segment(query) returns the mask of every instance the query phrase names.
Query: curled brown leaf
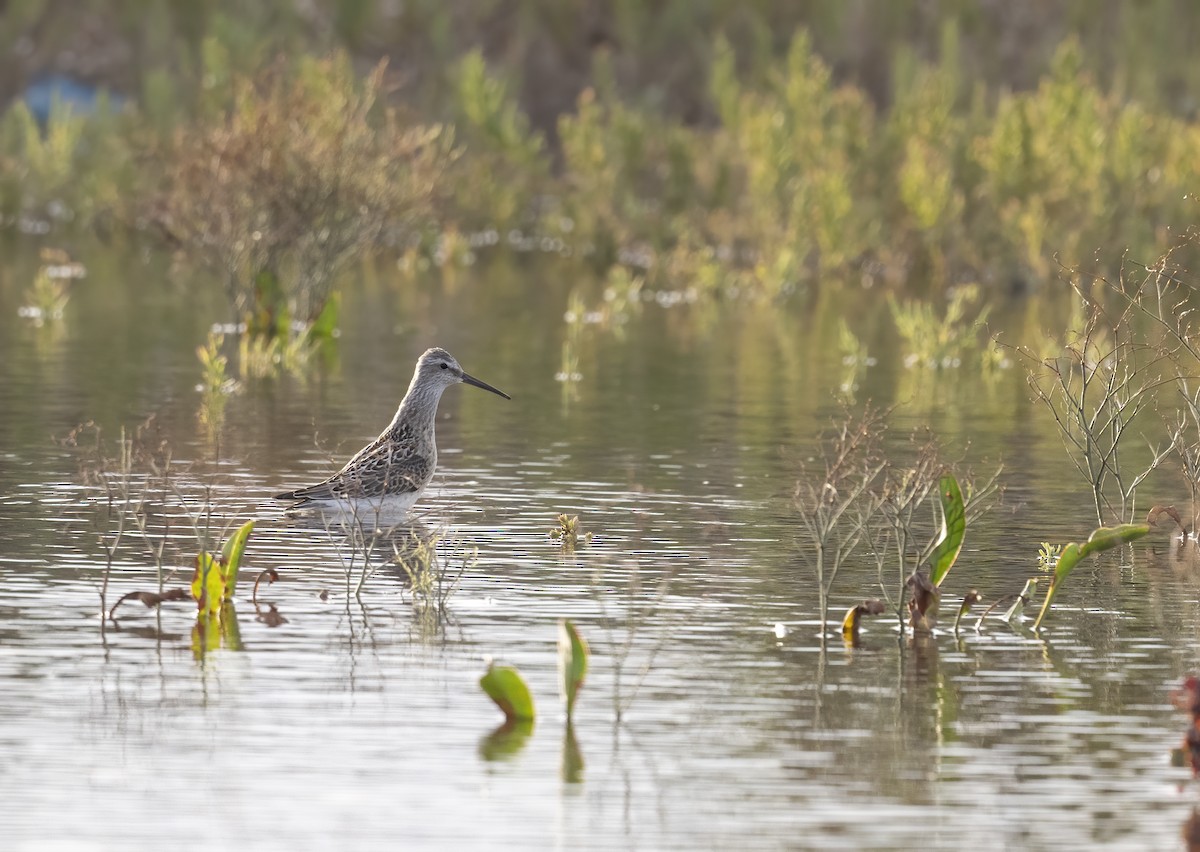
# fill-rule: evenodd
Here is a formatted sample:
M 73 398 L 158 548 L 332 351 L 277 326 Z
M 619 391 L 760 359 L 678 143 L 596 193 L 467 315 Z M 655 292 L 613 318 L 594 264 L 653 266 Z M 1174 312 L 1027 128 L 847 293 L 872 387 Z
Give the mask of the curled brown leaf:
M 1180 514 L 1173 506 L 1166 506 L 1155 504 L 1149 511 L 1146 518 L 1146 523 L 1151 526 L 1157 526 L 1159 518 L 1164 514 L 1174 521 L 1177 527 L 1181 530 L 1185 532 L 1187 531 Z
M 136 600 L 142 603 L 146 608 L 153 608 L 167 602 L 185 600 L 191 600 L 191 595 L 189 589 L 177 588 L 160 593 L 144 591 L 137 591 L 128 593 L 116 601 L 109 612 L 109 619 L 115 622 L 115 612 L 123 603 L 129 600 Z
M 906 584 L 911 594 L 908 604 L 910 616 L 910 627 L 923 630 L 932 630 L 936 623 L 937 617 L 937 603 L 940 598 L 940 593 L 927 574 L 915 572 L 908 579 Z
M 257 599 L 257 593 L 261 582 L 265 577 L 270 585 L 281 578 L 277 570 L 273 568 L 269 568 L 260 572 L 254 583 L 252 595 L 252 601 L 257 609 L 258 604 Z

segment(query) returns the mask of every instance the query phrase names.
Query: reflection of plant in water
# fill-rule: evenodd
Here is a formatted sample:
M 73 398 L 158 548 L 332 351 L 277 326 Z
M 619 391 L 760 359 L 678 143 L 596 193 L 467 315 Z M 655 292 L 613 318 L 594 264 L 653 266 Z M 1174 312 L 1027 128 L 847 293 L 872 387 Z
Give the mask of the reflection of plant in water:
M 224 411 L 227 397 L 240 389 L 239 383 L 227 375 L 228 358 L 220 352 L 224 341 L 224 335 L 211 330 L 205 343 L 197 348 L 197 356 L 201 366 L 201 381 L 196 388 L 202 395 L 198 418 L 211 440 L 220 432 L 224 419 Z
M 569 333 L 562 346 L 559 370 L 555 373 L 555 380 L 563 384 L 563 393 L 572 397 L 576 396 L 578 392 L 575 385 L 583 379 L 583 375 L 579 370 L 580 365 L 578 351 L 578 335 Z
M 362 589 L 378 568 L 377 562 L 386 562 L 389 557 L 387 546 L 390 535 L 396 534 L 399 528 L 395 525 L 385 529 L 360 513 L 358 505 L 352 505 L 350 518 L 343 518 L 335 514 L 322 516 L 326 531 L 337 546 L 337 554 L 344 568 L 347 598 L 361 599 Z M 357 580 L 353 579 L 357 570 Z
M 422 622 L 439 626 L 446 617 L 449 599 L 458 589 L 462 576 L 477 560 L 477 549 L 452 542 L 451 553 L 446 557 L 440 553 L 439 546 L 447 541 L 447 530 L 443 529 L 429 535 L 422 535 L 411 529 L 405 541 L 392 541 L 393 561 L 403 572 L 408 581 L 414 609 Z
M 322 514 L 321 519 L 330 538 L 337 546 L 337 554 L 345 571 L 347 599 L 361 600 L 366 583 L 385 565 L 395 568 L 405 583 L 420 625 L 432 631 L 440 629 L 447 620 L 449 600 L 457 590 L 462 577 L 475 563 L 478 551 L 451 536 L 448 526 L 433 530 L 409 518 L 397 518 L 382 511 L 372 512 L 369 507 L 354 504 L 345 506 L 345 514 L 334 512 Z
M 562 396 L 564 407 L 579 397 L 578 383 L 584 378 L 580 368 L 579 352 L 583 331 L 585 309 L 581 295 L 575 290 L 569 296 L 567 309 L 564 315 L 566 330 L 561 351 L 561 358 L 559 368 L 555 375 L 555 380 L 562 384 Z
M 642 294 L 645 282 L 644 276 L 632 274 L 624 265 L 618 265 L 610 268 L 606 276 L 601 303 L 595 310 L 585 315 L 591 324 L 613 332 L 618 337 L 623 336 L 623 326 L 633 317 L 640 313 L 642 308 Z
M 64 311 L 69 299 L 67 282 L 61 279 L 52 277 L 43 266 L 38 270 L 33 283 L 25 295 L 26 305 L 19 310 L 20 315 L 30 320 L 39 327 L 48 322 L 56 322 L 62 320 Z
M 83 264 L 73 261 L 67 253 L 61 249 L 43 248 L 40 253 L 42 262 L 37 271 L 32 284 L 25 294 L 25 304 L 18 309 L 18 315 L 32 321 L 38 328 L 49 322 L 56 323 L 61 321 L 70 298 L 69 285 L 71 280 L 86 277 L 86 269 Z
M 859 383 L 867 368 L 875 365 L 878 360 L 871 356 L 865 343 L 854 334 L 844 318 L 838 318 L 838 348 L 843 368 L 843 378 L 838 387 L 848 402 L 853 402 Z
M 599 569 L 592 577 L 591 590 L 601 611 L 601 623 L 607 634 L 610 661 L 613 669 L 613 686 L 612 701 L 615 721 L 619 724 L 640 690 L 666 640 L 669 625 L 662 625 L 659 640 L 647 650 L 632 685 L 627 686 L 625 682 L 630 660 L 637 640 L 644 626 L 653 622 L 659 609 L 667 598 L 675 572 L 673 568 L 666 571 L 651 588 L 648 596 L 643 586 L 642 573 L 637 563 L 632 563 L 622 592 L 605 586 L 605 574 Z M 618 629 L 624 632 L 623 638 L 617 639 Z M 615 604 L 610 603 L 613 597 L 618 597 Z
M 616 265 L 608 270 L 601 301 L 595 306 L 589 306 L 579 288 L 571 291 L 563 318 L 566 326 L 560 367 L 555 376 L 556 381 L 563 383 L 565 400 L 569 401 L 577 397 L 579 391 L 573 386 L 585 377 L 580 369 L 579 353 L 586 331 L 593 329 L 623 338 L 626 323 L 641 310 L 641 296 L 645 279 L 634 275 L 624 266 Z
M 303 376 L 316 348 L 307 335 L 268 338 L 260 335 L 247 335 L 240 336 L 238 347 L 240 375 L 245 379 L 275 378 L 282 372 Z
M 931 303 L 923 301 L 900 301 L 889 294 L 889 306 L 898 331 L 904 340 L 908 351 L 904 359 L 906 366 L 918 366 L 934 369 L 951 368 L 960 366 L 966 354 L 979 349 L 981 339 L 977 330 L 986 320 L 990 307 L 984 307 L 977 311 L 972 320 L 967 320 L 969 310 L 973 308 L 980 298 L 979 285 L 972 284 L 959 286 L 950 291 L 945 313 L 940 317 Z

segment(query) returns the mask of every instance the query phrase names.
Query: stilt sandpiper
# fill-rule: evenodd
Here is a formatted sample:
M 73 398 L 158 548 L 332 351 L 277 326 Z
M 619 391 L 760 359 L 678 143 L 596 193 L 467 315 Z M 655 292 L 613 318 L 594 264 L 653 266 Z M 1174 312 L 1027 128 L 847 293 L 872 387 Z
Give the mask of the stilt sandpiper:
M 445 389 L 460 382 L 476 386 L 509 399 L 508 395 L 488 384 L 465 373 L 452 355 L 442 348 L 430 348 L 418 359 L 411 383 L 390 424 L 379 436 L 353 456 L 340 471 L 317 484 L 276 495 L 275 499 L 293 502 L 289 509 L 348 509 L 358 512 L 366 510 L 391 514 L 407 512 L 419 498 L 433 476 L 437 461 L 435 422 L 439 401 Z

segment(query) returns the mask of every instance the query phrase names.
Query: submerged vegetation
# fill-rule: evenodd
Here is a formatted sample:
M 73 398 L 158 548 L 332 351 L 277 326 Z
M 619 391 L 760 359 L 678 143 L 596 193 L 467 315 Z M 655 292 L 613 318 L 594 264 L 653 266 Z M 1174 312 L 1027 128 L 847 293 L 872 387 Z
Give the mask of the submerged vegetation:
M 933 439 L 923 440 L 911 462 L 885 459 L 880 449 L 886 425 L 881 413 L 869 411 L 860 418 L 844 417 L 822 445 L 823 477 L 818 469 L 802 468 L 793 503 L 805 534 L 799 550 L 816 577 L 822 642 L 826 634 L 828 603 L 839 570 L 861 547 L 869 550 L 879 569 L 878 578 L 883 600 L 867 599 L 847 610 L 841 626 L 843 636 L 850 645 L 858 642 L 862 617 L 891 611 L 901 618 L 901 633 L 906 628 L 916 634 L 933 632 L 937 625 L 943 584 L 963 547 L 967 531 L 989 509 L 998 491 L 999 471 L 980 485 L 969 479 L 964 493 L 955 474 L 946 472 Z M 1154 506 L 1146 523 L 1097 528 L 1083 544 L 1051 545 L 1043 542 L 1036 560 L 1039 568 L 1054 571 L 1033 628 L 1040 629 L 1062 584 L 1083 559 L 1145 536 L 1162 514 L 1183 525 L 1174 507 Z M 995 596 L 977 623 L 978 628 L 992 611 L 1005 605 L 1004 621 L 1018 622 L 1040 578 L 1032 576 L 1018 595 Z M 964 594 L 954 624 L 955 633 L 968 610 L 986 599 L 974 588 Z M 935 494 L 938 499 L 937 524 L 930 530 L 922 519 L 930 513 L 927 504 Z M 883 571 L 889 562 L 898 568 L 898 585 L 892 588 Z
M 556 525 L 548 531 L 548 535 L 551 539 L 559 542 L 565 552 L 573 551 L 578 547 L 589 545 L 594 534 L 590 532 L 585 532 L 578 516 L 561 513 L 556 517 Z
M 957 477 L 947 472 L 936 441 L 925 435 L 913 435 L 914 454 L 910 460 L 884 454 L 885 414 L 869 409 L 859 417 L 847 414 L 836 423 L 820 447 L 820 463 L 802 464 L 792 501 L 803 533 L 798 549 L 817 580 L 818 606 L 823 638 L 828 618 L 829 600 L 840 569 L 861 550 L 867 551 L 877 565 L 878 586 L 884 601 L 868 600 L 850 609 L 843 621 L 843 633 L 849 638 L 857 637 L 861 617 L 890 611 L 914 630 L 929 632 L 936 626 L 942 586 L 962 547 L 968 525 L 986 512 L 998 493 L 999 471 L 980 484 L 968 478 L 965 496 Z M 933 529 L 925 525 L 936 497 L 941 522 Z M 889 564 L 897 570 L 893 581 L 884 572 Z

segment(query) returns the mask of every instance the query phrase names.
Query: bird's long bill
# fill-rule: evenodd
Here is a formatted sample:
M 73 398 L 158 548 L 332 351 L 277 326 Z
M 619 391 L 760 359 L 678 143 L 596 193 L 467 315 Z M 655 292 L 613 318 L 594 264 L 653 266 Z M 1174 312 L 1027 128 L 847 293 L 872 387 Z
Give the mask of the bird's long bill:
M 463 382 L 483 389 L 504 397 L 506 399 L 511 399 L 510 396 L 494 387 L 464 372 L 461 377 Z

